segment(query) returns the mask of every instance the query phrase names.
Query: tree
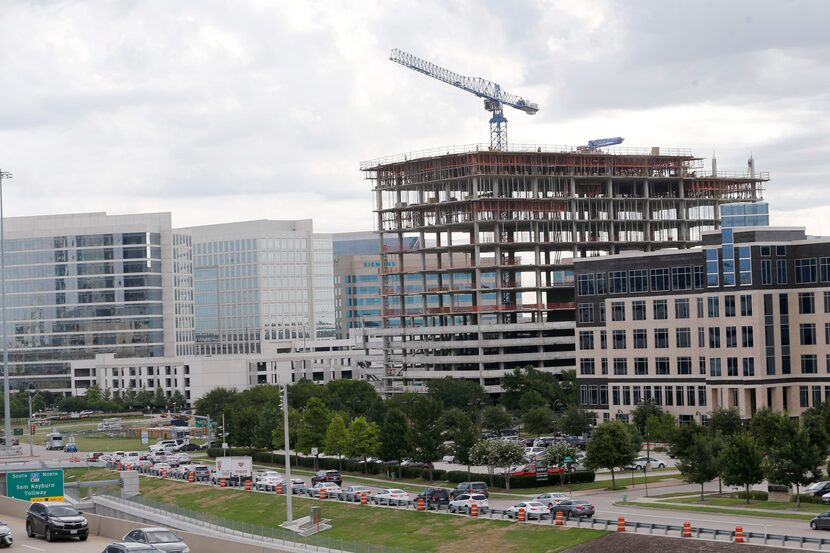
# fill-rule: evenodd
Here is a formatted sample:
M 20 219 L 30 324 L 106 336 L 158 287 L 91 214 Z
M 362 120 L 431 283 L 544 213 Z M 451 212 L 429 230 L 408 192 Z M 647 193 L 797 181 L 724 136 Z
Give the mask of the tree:
M 506 428 L 510 427 L 512 422 L 510 417 L 503 407 L 499 406 L 487 406 L 482 413 L 482 421 L 481 425 L 483 429 L 497 433 Z
M 678 458 L 684 456 L 688 450 L 692 447 L 695 437 L 704 432 L 704 428 L 694 422 L 687 424 L 682 424 L 673 428 L 670 434 L 669 438 L 671 453 Z
M 525 434 L 532 436 L 540 436 L 548 433 L 552 430 L 553 424 L 553 412 L 547 407 L 543 406 L 533 408 L 527 411 L 522 417 L 522 421 L 524 428 Z
M 651 415 L 647 418 L 645 429 L 650 441 L 657 442 L 668 442 L 676 425 L 676 421 L 673 415 L 667 412 L 664 412 L 659 415 Z
M 729 486 L 745 486 L 746 502 L 750 503 L 750 486 L 762 482 L 764 476 L 761 451 L 755 438 L 747 432 L 741 432 L 728 440 L 724 449 L 719 457 L 720 475 L 724 482 Z
M 800 487 L 821 478 L 820 466 L 823 460 L 822 450 L 820 446 L 811 442 L 810 431 L 802 426 L 796 432 L 782 436 L 768 452 L 763 461 L 765 475 L 770 482 L 796 486 L 796 508 L 800 508 Z
M 625 424 L 617 420 L 604 422 L 597 426 L 587 444 L 586 459 L 586 466 L 593 470 L 600 468 L 607 468 L 611 471 L 612 479 L 612 488 L 615 488 L 615 469 L 633 463 L 637 453 L 633 446 L 631 434 Z
M 347 439 L 344 451 L 347 456 L 352 457 L 359 457 L 363 459 L 364 467 L 364 471 L 367 472 L 367 457 L 376 455 L 380 446 L 379 437 L 379 431 L 377 425 L 369 422 L 363 417 L 357 417 L 349 424 L 346 435 Z
M 309 399 L 316 397 L 322 399 L 325 403 L 327 399 L 327 388 L 310 380 L 303 378 L 293 384 L 288 386 L 288 402 L 291 407 L 298 410 L 304 409 Z
M 564 466 L 566 462 L 565 458 L 575 459 L 579 451 L 578 448 L 565 442 L 559 442 L 548 446 L 543 454 L 544 459 L 552 466 Z
M 694 436 L 691 444 L 678 459 L 677 467 L 681 473 L 689 483 L 701 484 L 701 501 L 704 501 L 704 484 L 718 476 L 718 463 L 714 453 L 712 439 L 701 432 Z
M 517 443 L 499 440 L 494 442 L 493 453 L 495 457 L 493 461 L 497 466 L 502 467 L 505 480 L 506 488 L 508 491 L 510 488 L 511 468 L 523 462 L 525 455 L 524 447 Z
M 562 414 L 557 422 L 559 430 L 567 435 L 578 436 L 587 432 L 590 428 L 593 422 L 592 413 L 575 405 L 571 405 Z
M 326 403 L 331 411 L 342 412 L 351 419 L 362 415 L 370 421 L 382 421 L 384 413 L 384 407 L 383 402 L 377 391 L 372 384 L 364 380 L 336 379 L 338 380 L 331 380 L 325 385 L 326 391 Z
M 429 397 L 441 403 L 444 409 L 458 408 L 464 410 L 473 409 L 477 409 L 479 405 L 487 402 L 487 395 L 481 385 L 476 381 L 460 378 L 445 377 L 438 379 L 430 379 L 427 384 L 428 392 Z
M 410 426 L 407 440 L 411 448 L 410 453 L 413 460 L 426 464 L 430 472 L 430 481 L 432 478 L 432 464 L 443 457 L 443 446 L 439 423 L 441 412 L 441 406 L 437 401 L 421 395 L 413 402 L 409 413 L 410 419 Z
M 381 443 L 380 454 L 383 460 L 402 460 L 410 446 L 407 441 L 408 432 L 407 421 L 403 411 L 397 408 L 389 408 L 386 413 L 380 431 L 380 439 Z
M 495 468 L 498 464 L 499 460 L 495 450 L 495 445 L 499 441 L 495 440 L 480 440 L 474 444 L 470 452 L 470 459 L 473 464 L 487 466 L 490 477 L 490 486 L 493 487 L 493 477 Z
M 828 446 L 830 446 L 826 425 L 825 412 L 827 410 L 826 403 L 819 406 L 811 408 L 801 414 L 800 421 L 801 425 L 806 429 L 810 437 L 811 443 L 818 445 L 825 456 L 828 452 Z
M 645 427 L 648 419 L 651 415 L 658 416 L 662 413 L 662 408 L 651 399 L 643 400 L 631 411 L 631 420 L 634 426 L 642 431 Z
M 346 448 L 348 442 L 347 429 L 344 419 L 340 414 L 335 414 L 330 421 L 325 436 L 325 440 L 324 451 L 329 454 L 338 456 L 339 468 L 342 472 L 342 455 Z
M 558 403 L 566 406 L 576 404 L 575 391 L 572 379 L 576 372 L 572 371 L 564 371 L 559 380 L 556 375 L 530 367 L 521 369 L 516 369 L 511 373 L 505 374 L 501 380 L 503 391 L 500 401 L 503 406 L 511 411 L 519 411 L 522 398 L 532 391 L 538 393 L 546 403 L 553 407 Z
M 331 419 L 331 414 L 323 400 L 317 397 L 313 397 L 309 399 L 303 412 L 302 424 L 300 428 L 296 445 L 296 449 L 305 453 L 309 453 L 312 448 L 323 448 L 325 443 L 326 433 L 328 427 Z
M 779 446 L 781 441 L 788 435 L 793 435 L 796 431 L 796 424 L 789 417 L 768 408 L 757 410 L 750 422 L 750 431 L 756 439 L 760 448 L 764 452 L 768 452 Z
M 472 447 L 478 439 L 477 432 L 473 423 L 467 413 L 460 409 L 456 408 L 451 408 L 443 413 L 439 421 L 439 426 L 442 430 L 443 437 L 453 442 L 452 448 L 452 452 L 457 462 L 466 465 L 469 473 L 470 467 L 470 451 Z
M 719 433 L 725 438 L 730 438 L 740 433 L 744 427 L 738 409 L 734 408 L 721 408 L 714 411 L 710 417 L 707 428 L 712 435 Z
M 546 407 L 547 403 L 544 397 L 536 390 L 530 390 L 520 398 L 518 404 L 518 412 L 522 413 L 526 413 L 534 409 Z

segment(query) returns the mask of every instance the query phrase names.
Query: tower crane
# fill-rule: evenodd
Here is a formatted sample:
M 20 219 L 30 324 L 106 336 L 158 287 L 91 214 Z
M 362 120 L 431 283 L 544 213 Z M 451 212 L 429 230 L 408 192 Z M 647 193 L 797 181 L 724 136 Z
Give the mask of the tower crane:
M 625 139 L 621 137 L 610 137 L 612 138 L 607 138 L 591 140 L 588 141 L 587 148 L 590 151 L 592 151 L 602 147 L 604 147 L 621 144 Z
M 526 100 L 518 96 L 505 92 L 499 84 L 477 77 L 467 77 L 397 49 L 393 49 L 390 56 L 390 60 L 431 77 L 476 95 L 484 100 L 484 108 L 492 114 L 490 121 L 490 132 L 491 150 L 507 150 L 507 120 L 503 112 L 503 107 L 507 105 L 533 116 L 539 109 L 538 104 Z

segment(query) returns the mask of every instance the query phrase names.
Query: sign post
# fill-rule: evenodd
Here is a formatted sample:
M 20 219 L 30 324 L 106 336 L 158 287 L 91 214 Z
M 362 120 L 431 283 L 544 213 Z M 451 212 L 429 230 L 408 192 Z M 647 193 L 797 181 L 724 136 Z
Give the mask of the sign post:
M 64 469 L 54 469 L 52 470 L 41 470 L 10 472 L 6 474 L 7 486 L 7 496 L 18 499 L 29 501 L 64 501 Z

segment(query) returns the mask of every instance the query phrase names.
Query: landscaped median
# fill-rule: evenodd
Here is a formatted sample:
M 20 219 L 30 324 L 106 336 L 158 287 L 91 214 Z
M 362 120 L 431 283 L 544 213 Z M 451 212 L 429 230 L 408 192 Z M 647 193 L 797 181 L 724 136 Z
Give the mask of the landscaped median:
M 615 502 L 615 505 L 640 507 L 654 509 L 724 514 L 779 519 L 808 520 L 812 519 L 816 513 L 827 511 L 827 507 L 822 505 L 802 503 L 801 508 L 796 511 L 794 502 L 779 502 L 755 501 L 747 505 L 745 500 L 736 498 L 707 496 L 702 502 L 699 495 L 689 496 L 667 494 L 659 499 Z
M 330 519 L 333 527 L 321 536 L 328 539 L 367 543 L 423 551 L 491 551 L 558 552 L 604 535 L 605 531 L 580 528 L 558 528 L 554 525 L 522 524 L 513 522 L 398 509 L 371 507 L 338 502 L 325 502 L 295 497 L 293 504 L 295 518 L 308 515 L 311 505 L 321 506 L 323 518 Z M 142 496 L 168 505 L 226 518 L 230 520 L 275 527 L 285 521 L 285 497 L 272 494 L 247 492 L 239 490 L 221 489 L 166 480 L 141 477 Z M 104 474 L 97 472 L 86 472 L 85 478 L 94 479 Z

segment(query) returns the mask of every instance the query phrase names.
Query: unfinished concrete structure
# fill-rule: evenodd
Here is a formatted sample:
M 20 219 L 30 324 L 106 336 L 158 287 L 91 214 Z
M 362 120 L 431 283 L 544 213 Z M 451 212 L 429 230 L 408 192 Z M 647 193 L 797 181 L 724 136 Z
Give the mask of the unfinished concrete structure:
M 406 154 L 365 162 L 360 167 L 373 185 L 377 227 L 382 248 L 382 330 L 387 393 L 422 390 L 427 379 L 448 376 L 478 380 L 489 392 L 499 392 L 501 375 L 518 367 L 532 366 L 549 372 L 574 367 L 574 300 L 572 259 L 639 250 L 692 247 L 700 243 L 702 231 L 718 228 L 721 203 L 759 201 L 767 174 L 756 174 L 752 161 L 746 173 L 728 173 L 704 170 L 703 161 L 687 150 L 617 148 L 602 151 L 558 146 L 513 146 L 507 151 L 491 151 L 487 146 L 475 145 Z M 422 279 L 419 287 L 406 287 L 413 273 Z M 413 236 L 421 246 L 415 250 L 402 247 Z M 470 263 L 458 264 L 456 253 L 469 254 Z

